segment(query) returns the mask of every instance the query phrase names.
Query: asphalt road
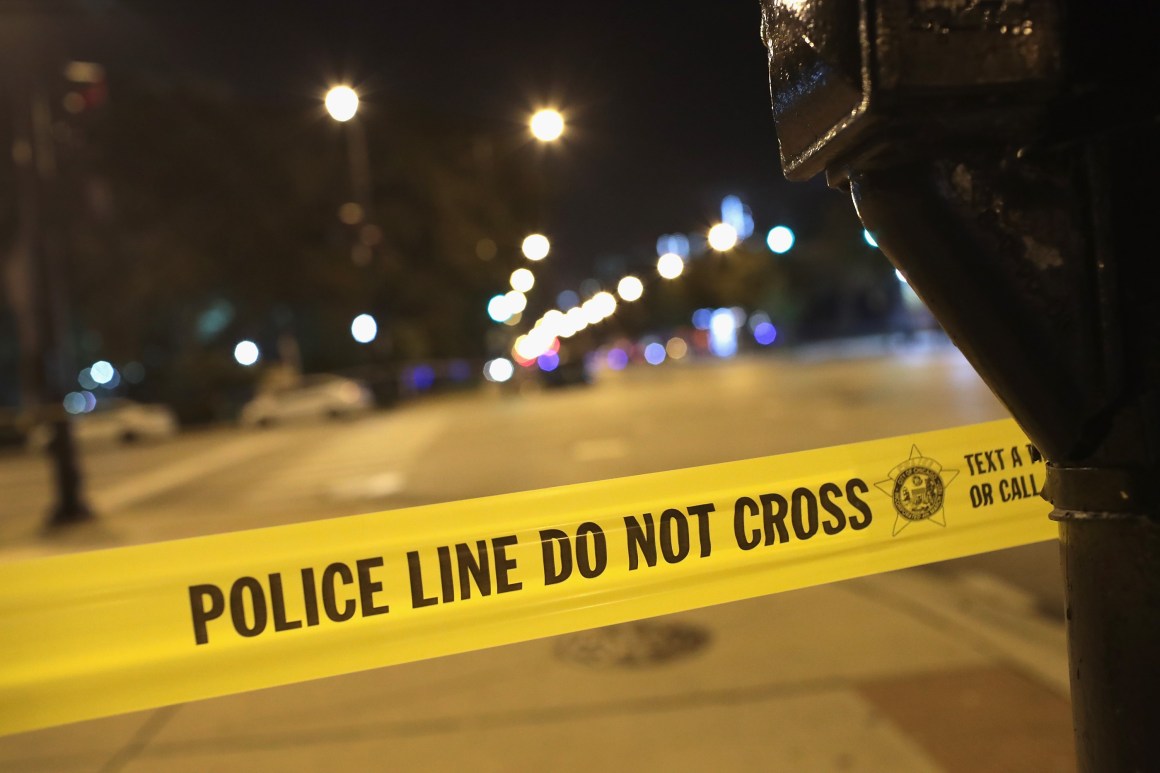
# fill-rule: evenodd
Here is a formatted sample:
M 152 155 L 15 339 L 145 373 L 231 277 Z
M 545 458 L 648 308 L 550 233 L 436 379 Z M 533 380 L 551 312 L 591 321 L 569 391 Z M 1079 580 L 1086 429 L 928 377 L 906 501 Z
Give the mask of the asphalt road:
M 1059 576 L 1055 545 L 1044 544 L 602 629 L 0 738 L 0 768 L 7 770 L 453 770 L 602 770 L 1066 771 L 1072 768 Z M 1006 413 L 954 349 L 945 346 L 892 352 L 858 346 L 722 361 L 684 362 L 603 374 L 594 386 L 514 393 L 494 389 L 426 399 L 350 422 L 302 424 L 255 431 L 217 427 L 153 445 L 85 449 L 84 462 L 90 497 L 101 517 L 90 526 L 46 538 L 38 529 L 49 500 L 45 460 L 24 453 L 0 456 L 0 561 L 336 516 L 733 460 L 1004 418 Z M 662 664 L 630 669 L 615 660 L 625 652 L 655 649 L 656 642 L 689 644 L 691 655 Z

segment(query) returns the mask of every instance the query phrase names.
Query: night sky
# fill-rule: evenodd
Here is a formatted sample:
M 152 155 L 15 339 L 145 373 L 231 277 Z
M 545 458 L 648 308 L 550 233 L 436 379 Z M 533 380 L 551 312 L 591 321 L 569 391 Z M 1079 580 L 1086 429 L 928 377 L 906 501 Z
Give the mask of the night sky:
M 345 81 L 358 87 L 368 105 L 397 98 L 492 121 L 508 121 L 518 133 L 533 107 L 551 103 L 564 111 L 569 123 L 565 141 L 540 157 L 554 193 L 547 213 L 556 258 L 581 271 L 610 255 L 650 256 L 657 237 L 664 232 L 703 230 L 715 220 L 722 195 L 737 193 L 752 207 L 759 230 L 777 223 L 794 199 L 817 196 L 818 185 L 791 185 L 782 180 L 769 102 L 765 52 L 759 37 L 760 7 L 757 0 L 688 3 L 636 0 L 632 2 L 538 3 L 524 0 L 388 2 L 196 2 L 120 0 L 133 19 L 134 35 L 178 66 L 228 84 L 249 98 L 274 101 L 316 99 L 330 82 Z

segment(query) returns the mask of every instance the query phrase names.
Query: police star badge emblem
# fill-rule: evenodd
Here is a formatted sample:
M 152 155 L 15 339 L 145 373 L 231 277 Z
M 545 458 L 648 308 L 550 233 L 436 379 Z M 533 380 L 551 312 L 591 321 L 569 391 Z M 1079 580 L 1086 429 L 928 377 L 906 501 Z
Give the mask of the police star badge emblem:
M 909 457 L 890 470 L 888 479 L 875 484 L 877 488 L 891 498 L 896 514 L 892 536 L 896 536 L 911 523 L 919 521 L 929 521 L 946 527 L 944 506 L 946 489 L 958 474 L 958 470 L 947 470 L 936 460 L 923 456 L 917 445 L 913 445 Z

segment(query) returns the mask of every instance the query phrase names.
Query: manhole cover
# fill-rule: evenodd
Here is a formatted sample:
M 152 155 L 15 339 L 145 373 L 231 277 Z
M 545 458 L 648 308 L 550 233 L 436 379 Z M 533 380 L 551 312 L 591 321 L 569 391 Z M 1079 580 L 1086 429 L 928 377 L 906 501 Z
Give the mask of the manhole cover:
M 561 637 L 555 645 L 555 654 L 563 660 L 591 667 L 606 668 L 645 668 L 662 665 L 694 655 L 706 647 L 710 638 L 708 630 L 686 623 L 637 621 L 577 633 Z

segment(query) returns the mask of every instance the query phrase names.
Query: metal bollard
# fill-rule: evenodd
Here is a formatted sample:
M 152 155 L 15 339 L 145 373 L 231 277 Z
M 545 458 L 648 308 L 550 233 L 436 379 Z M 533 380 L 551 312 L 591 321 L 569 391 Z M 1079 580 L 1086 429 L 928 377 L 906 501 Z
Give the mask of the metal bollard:
M 1160 478 L 1160 282 L 1153 266 L 1157 237 L 1160 95 L 1160 50 L 1151 39 L 1160 17 L 1157 5 L 1031 0 L 961 2 L 954 0 L 763 0 L 762 34 L 770 55 L 771 93 L 784 174 L 795 181 L 825 172 L 830 186 L 848 191 L 863 223 L 1049 462 L 1044 496 L 1054 505 L 1065 575 L 1073 708 L 1079 769 L 1086 771 L 1149 770 L 1160 757 L 1160 667 L 1160 503 L 1155 484 Z

